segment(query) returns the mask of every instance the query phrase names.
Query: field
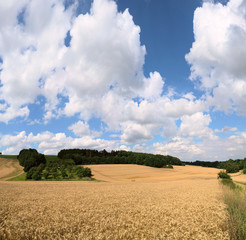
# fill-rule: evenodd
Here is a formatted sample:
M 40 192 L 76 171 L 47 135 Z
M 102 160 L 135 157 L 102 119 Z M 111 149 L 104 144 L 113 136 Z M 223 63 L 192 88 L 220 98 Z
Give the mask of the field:
M 185 179 L 216 179 L 219 170 L 214 168 L 206 168 L 194 166 L 175 166 L 174 169 L 162 168 L 155 168 L 138 165 L 128 165 L 121 164 L 117 165 L 87 165 L 87 167 L 91 168 L 92 172 L 94 176 L 93 177 L 99 180 L 110 182 L 125 182 L 129 181 L 134 182 L 164 181 L 178 180 Z
M 91 167 L 95 177 L 105 181 L 111 179 L 111 181 L 103 182 L 14 182 L 0 181 L 0 239 L 173 239 L 229 239 L 227 224 L 228 217 L 220 184 L 216 178 L 217 174 L 217 169 L 194 167 L 174 167 L 174 169 L 158 169 L 133 165 L 100 165 Z
M 232 178 L 233 181 L 239 182 L 246 183 L 246 174 L 243 174 L 242 171 L 238 172 L 240 173 L 230 174 Z
M 23 172 L 23 167 L 20 166 L 18 160 L 16 159 L 0 158 L 0 180 L 6 180 L 16 176 L 21 175 L 24 171 Z

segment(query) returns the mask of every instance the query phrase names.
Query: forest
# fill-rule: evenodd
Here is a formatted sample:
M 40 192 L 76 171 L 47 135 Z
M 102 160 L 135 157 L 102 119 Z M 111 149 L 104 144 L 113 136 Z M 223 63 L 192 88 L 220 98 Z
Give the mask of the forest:
M 143 153 L 127 151 L 114 151 L 108 152 L 105 150 L 100 151 L 96 150 L 84 149 L 63 149 L 57 154 L 58 158 L 63 159 L 73 159 L 76 165 L 101 164 L 134 164 L 143 165 L 147 166 L 160 168 L 165 167 L 172 167 L 172 165 L 182 165 L 182 161 L 179 158 L 168 155 L 166 156 L 158 154 Z
M 242 159 L 238 159 L 234 160 L 230 159 L 226 161 L 216 161 L 212 162 L 208 161 L 200 161 L 198 160 L 194 162 L 183 162 L 187 165 L 190 165 L 206 167 L 210 167 L 222 169 L 225 169 L 227 173 L 235 173 L 241 170 L 244 170 L 242 171 L 246 172 L 246 158 Z

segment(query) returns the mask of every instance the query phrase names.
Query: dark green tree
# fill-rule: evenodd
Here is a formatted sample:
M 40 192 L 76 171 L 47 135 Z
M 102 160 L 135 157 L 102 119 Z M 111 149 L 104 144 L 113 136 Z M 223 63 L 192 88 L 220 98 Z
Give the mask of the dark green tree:
M 19 161 L 20 165 L 24 167 L 24 171 L 26 172 L 33 167 L 38 166 L 43 163 L 44 165 L 46 162 L 45 155 L 38 153 L 36 149 L 23 149 L 23 151 L 22 149 L 17 157 Z

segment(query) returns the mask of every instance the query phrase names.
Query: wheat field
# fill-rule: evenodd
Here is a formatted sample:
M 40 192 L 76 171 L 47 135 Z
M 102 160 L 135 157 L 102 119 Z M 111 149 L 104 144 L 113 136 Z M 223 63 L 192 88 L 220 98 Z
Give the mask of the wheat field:
M 231 174 L 230 174 L 232 178 L 233 181 L 246 183 L 246 174 L 243 174 L 241 170 L 239 173 Z
M 212 176 L 209 168 L 206 178 L 204 170 L 198 167 L 197 171 L 201 171 L 201 177 L 197 174 L 192 174 L 195 169 L 190 170 L 183 166 L 184 176 L 180 178 L 182 167 L 172 169 L 180 173 L 175 181 L 174 178 L 163 180 L 150 179 L 142 181 L 133 181 L 129 180 L 106 182 L 31 182 L 12 182 L 0 181 L 0 239 L 89 239 L 168 239 L 173 240 L 178 239 L 182 240 L 199 239 L 206 240 L 217 239 L 229 239 L 227 224 L 228 217 L 223 199 L 221 186 L 216 178 L 216 173 Z M 129 175 L 130 170 L 118 166 L 120 172 L 129 171 L 125 175 Z M 148 168 L 149 173 L 158 169 Z M 138 175 L 144 170 L 140 167 Z M 103 172 L 106 177 L 108 172 Z M 111 176 L 115 174 L 111 172 Z
M 96 179 L 109 182 L 124 182 L 135 181 L 139 182 L 139 181 L 143 182 L 156 181 L 169 181 L 181 179 L 216 179 L 217 175 L 220 170 L 215 168 L 207 168 L 195 166 L 174 166 L 174 169 L 162 168 L 154 168 L 140 165 L 128 164 L 111 164 L 113 165 L 107 164 L 109 165 L 87 165 L 86 167 L 91 168 L 93 174 Z

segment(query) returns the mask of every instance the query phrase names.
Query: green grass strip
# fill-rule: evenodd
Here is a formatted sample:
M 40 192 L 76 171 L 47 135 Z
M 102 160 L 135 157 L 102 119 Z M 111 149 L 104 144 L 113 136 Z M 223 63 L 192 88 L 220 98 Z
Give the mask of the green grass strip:
M 227 205 L 230 218 L 228 223 L 230 234 L 230 239 L 233 240 L 245 240 L 246 238 L 246 195 L 245 188 L 237 185 L 232 180 L 224 179 L 221 181 L 224 185 L 228 186 L 224 189 L 225 197 L 225 202 Z
M 20 175 L 7 180 L 8 181 L 25 181 L 26 179 L 26 173 L 24 173 Z

